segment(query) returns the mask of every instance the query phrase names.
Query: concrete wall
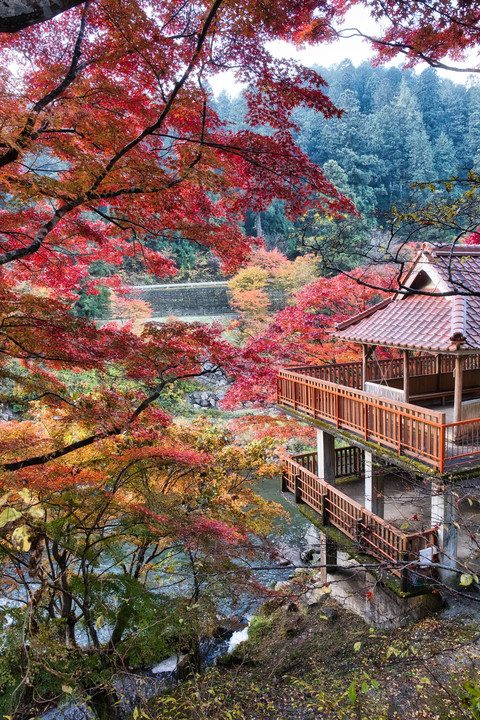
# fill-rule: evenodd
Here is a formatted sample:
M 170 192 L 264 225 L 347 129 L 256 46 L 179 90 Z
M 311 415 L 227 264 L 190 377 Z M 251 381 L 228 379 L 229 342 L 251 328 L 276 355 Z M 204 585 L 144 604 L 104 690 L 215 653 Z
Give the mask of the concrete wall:
M 191 316 L 224 315 L 234 313 L 229 294 L 227 281 L 216 281 L 214 282 L 186 283 L 138 286 L 132 288 L 132 298 L 139 299 L 151 305 L 153 317 L 162 317 L 173 315 L 178 317 Z M 286 293 L 280 290 L 267 288 L 271 306 L 271 311 L 276 311 L 284 308 L 286 303 Z
M 404 393 L 403 389 L 396 388 L 389 385 L 382 385 L 378 383 L 368 381 L 365 384 L 365 392 L 370 394 L 399 402 L 404 402 Z
M 452 371 L 447 373 L 442 373 L 437 376 L 436 374 L 410 377 L 410 394 L 413 395 L 446 391 L 454 391 L 454 379 Z M 480 387 L 480 370 L 466 370 L 463 374 L 463 389 L 464 395 L 471 388 Z M 387 380 L 389 387 L 396 388 L 403 388 L 403 378 L 396 378 Z

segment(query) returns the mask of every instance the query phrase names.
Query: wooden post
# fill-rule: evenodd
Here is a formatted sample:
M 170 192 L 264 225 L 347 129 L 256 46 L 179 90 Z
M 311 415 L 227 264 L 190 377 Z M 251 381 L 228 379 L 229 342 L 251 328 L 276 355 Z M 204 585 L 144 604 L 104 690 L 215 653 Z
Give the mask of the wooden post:
M 281 485 L 281 492 L 285 492 L 287 491 L 287 487 L 286 472 L 284 471 L 282 472 Z
M 410 354 L 409 350 L 403 350 L 403 364 L 404 380 L 403 384 L 404 398 L 404 403 L 409 403 L 410 397 L 410 383 L 409 360 Z
M 295 503 L 299 504 L 300 503 L 302 502 L 301 495 L 300 482 L 299 484 L 300 477 L 297 473 L 294 477 L 294 487 Z
M 401 581 L 401 588 L 403 592 L 407 592 L 410 588 L 410 574 L 409 569 L 407 565 L 409 561 L 409 553 L 405 551 L 402 555 Z
M 326 505 L 327 493 L 322 493 L 320 496 L 320 504 L 321 502 L 320 509 L 321 521 L 322 525 L 327 525 L 328 523 L 328 515 Z
M 373 347 L 369 347 L 368 345 L 362 345 L 362 380 L 361 389 L 365 391 L 365 385 L 369 378 L 368 375 L 368 362 L 371 356 L 373 351 Z
M 362 382 L 361 389 L 365 391 L 365 384 L 369 379 L 368 366 L 368 362 L 375 350 L 376 346 L 374 345 L 370 346 L 366 345 L 362 345 Z
M 354 522 L 354 532 L 355 540 L 360 548 L 362 547 L 362 538 L 365 528 L 364 529 L 363 517 L 357 517 Z
M 442 413 L 441 418 L 440 424 L 439 441 L 438 464 L 439 473 L 443 474 L 445 466 L 446 444 L 445 419 L 445 413 Z
M 463 386 L 463 356 L 459 355 L 455 357 L 455 371 L 454 402 L 454 414 L 453 421 L 458 423 L 461 419 L 461 410 Z
M 325 535 L 325 563 L 327 566 L 327 572 L 334 573 L 338 567 L 337 562 L 337 546 L 335 542 L 329 537 Z
M 435 357 L 435 366 L 436 384 L 436 388 L 437 392 L 440 392 L 441 388 L 440 382 L 441 380 L 440 376 L 441 374 L 441 356 L 442 355 L 438 354 Z M 444 400 L 443 398 L 442 404 L 444 404 Z

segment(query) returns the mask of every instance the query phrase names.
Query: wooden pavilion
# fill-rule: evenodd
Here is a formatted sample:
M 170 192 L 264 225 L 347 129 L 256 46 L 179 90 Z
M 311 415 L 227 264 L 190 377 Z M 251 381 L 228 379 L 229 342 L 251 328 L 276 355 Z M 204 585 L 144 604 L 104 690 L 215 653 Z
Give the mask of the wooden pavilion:
M 357 362 L 293 367 L 280 371 L 277 380 L 277 405 L 286 411 L 317 427 L 317 452 L 295 457 L 286 461 L 283 487 L 321 514 L 325 522 L 334 525 L 377 559 L 390 562 L 392 572 L 405 578 L 405 568 L 436 557 L 439 575 L 444 582 L 454 583 L 457 575 L 456 499 L 445 488 L 447 481 L 467 472 L 472 476 L 480 474 L 480 248 L 466 245 L 436 246 L 425 244 L 399 286 L 398 293 L 338 325 L 334 333 L 339 340 L 362 345 L 362 360 Z M 417 533 L 406 534 L 384 520 L 384 496 L 383 475 L 372 471 L 377 462 L 397 466 L 428 479 L 431 484 L 431 529 Z M 355 503 L 334 486 L 335 478 L 363 474 L 365 481 L 364 504 Z M 376 348 L 392 348 L 392 359 L 376 360 Z

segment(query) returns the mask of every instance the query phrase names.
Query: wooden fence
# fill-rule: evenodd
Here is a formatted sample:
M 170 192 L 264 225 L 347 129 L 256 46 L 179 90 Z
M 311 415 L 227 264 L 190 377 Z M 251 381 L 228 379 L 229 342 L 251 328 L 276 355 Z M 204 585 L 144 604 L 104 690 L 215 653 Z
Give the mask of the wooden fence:
M 444 429 L 445 417 L 443 413 L 370 395 L 364 392 L 288 370 L 281 370 L 277 378 L 277 403 L 281 406 L 292 409 L 315 419 L 324 420 L 338 428 L 353 432 L 366 441 L 373 442 L 396 451 L 399 455 L 406 454 L 438 469 L 443 468 L 443 451 L 445 446 Z
M 416 459 L 441 472 L 480 462 L 480 418 L 445 424 L 444 413 L 408 403 L 403 403 L 376 396 L 348 386 L 316 377 L 322 367 L 327 367 L 330 374 L 336 372 L 339 378 L 348 376 L 351 382 L 355 381 L 358 363 L 346 363 L 338 366 L 333 365 L 280 370 L 277 379 L 277 404 L 330 424 L 335 428 L 350 431 L 363 439 L 394 451 L 398 454 Z M 352 371 L 344 366 L 355 366 Z M 430 358 L 414 358 L 423 361 Z
M 358 448 L 353 446 L 349 446 L 335 449 L 335 478 L 342 478 L 361 475 L 364 470 L 364 453 Z M 311 452 L 292 456 L 292 459 L 306 469 L 316 475 L 318 474 L 318 461 L 316 452 Z
M 291 371 L 357 389 L 362 389 L 362 361 L 356 361 L 347 363 L 336 363 L 320 365 L 303 365 L 288 367 Z M 453 372 L 455 364 L 455 356 L 440 356 L 427 355 L 423 356 L 412 356 L 409 360 L 409 376 L 428 376 L 438 373 Z M 404 373 L 403 358 L 393 358 L 391 359 L 370 361 L 366 362 L 366 376 L 365 381 L 382 381 L 399 378 L 403 378 Z M 480 355 L 469 355 L 464 357 L 464 371 L 480 369 Z
M 371 512 L 330 484 L 322 480 L 292 457 L 284 460 L 284 471 L 283 480 L 284 488 L 294 494 L 296 502 L 303 502 L 316 511 L 321 517 L 323 524 L 331 524 L 354 541 L 358 551 L 371 555 L 381 561 L 387 561 L 392 572 L 398 576 L 405 577 L 406 566 L 414 564 L 418 561 L 420 551 L 429 548 L 437 548 L 437 534 L 435 529 L 411 534 L 406 534 Z

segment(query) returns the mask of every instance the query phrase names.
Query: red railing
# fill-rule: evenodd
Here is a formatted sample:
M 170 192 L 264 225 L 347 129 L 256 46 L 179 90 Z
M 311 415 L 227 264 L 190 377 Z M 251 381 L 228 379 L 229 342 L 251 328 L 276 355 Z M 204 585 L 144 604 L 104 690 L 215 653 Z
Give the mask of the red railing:
M 281 370 L 277 378 L 277 403 L 281 406 L 330 423 L 339 429 L 344 429 L 362 437 L 365 441 L 373 442 L 394 450 L 400 455 L 409 455 L 442 471 L 444 466 L 444 414 L 405 403 L 399 403 L 350 388 L 288 370 Z
M 418 560 L 420 550 L 437 546 L 437 535 L 435 529 L 411 534 L 406 534 L 351 499 L 332 485 L 322 480 L 293 458 L 286 458 L 284 462 L 284 471 L 283 480 L 284 488 L 294 494 L 296 502 L 303 502 L 320 514 L 323 524 L 332 524 L 355 542 L 359 552 L 364 552 L 382 561 L 388 561 L 391 565 L 389 569 L 398 576 L 402 576 L 406 564 Z
M 444 452 L 445 462 L 445 468 L 448 469 L 463 466 L 480 462 L 480 418 L 461 421 L 454 423 L 449 423 L 444 426 L 445 440 Z
M 338 429 L 344 429 L 353 433 L 365 440 L 395 451 L 399 455 L 415 458 L 442 473 L 446 470 L 480 462 L 480 418 L 445 424 L 445 414 L 408 403 L 403 403 L 376 396 L 350 387 L 316 377 L 322 368 L 328 368 L 328 373 L 355 381 L 357 369 L 357 363 L 346 363 L 338 366 L 333 365 L 280 370 L 277 380 L 277 404 L 316 419 L 325 421 Z M 430 358 L 414 358 L 423 362 Z

